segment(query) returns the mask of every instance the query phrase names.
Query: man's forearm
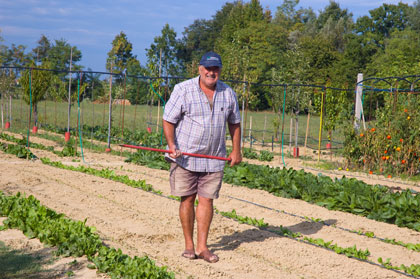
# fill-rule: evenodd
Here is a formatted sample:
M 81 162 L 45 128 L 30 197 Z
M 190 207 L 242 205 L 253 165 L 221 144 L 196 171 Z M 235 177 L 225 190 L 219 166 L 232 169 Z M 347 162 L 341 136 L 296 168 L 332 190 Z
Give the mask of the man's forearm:
M 175 130 L 175 125 L 171 123 L 164 120 L 163 121 L 163 129 L 166 140 L 170 149 L 173 148 L 175 148 L 175 138 L 174 134 Z
M 229 130 L 232 140 L 232 150 L 235 151 L 240 151 L 241 138 L 241 134 L 240 123 L 236 124 L 228 124 Z

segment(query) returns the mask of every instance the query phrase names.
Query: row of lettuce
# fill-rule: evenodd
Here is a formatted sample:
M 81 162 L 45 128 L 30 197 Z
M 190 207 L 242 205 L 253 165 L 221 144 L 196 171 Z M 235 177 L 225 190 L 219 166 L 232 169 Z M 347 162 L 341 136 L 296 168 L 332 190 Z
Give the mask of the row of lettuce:
M 420 231 L 420 194 L 409 189 L 394 193 L 390 188 L 379 185 L 370 185 L 356 179 L 343 177 L 339 179 L 333 179 L 327 176 L 314 175 L 303 170 L 298 171 L 291 168 L 283 168 L 249 164 L 244 162 L 237 166 L 225 168 L 224 182 L 253 189 L 265 190 L 274 195 L 289 198 L 299 199 L 334 210 L 348 212 L 375 220 L 384 222 Z M 161 153 L 139 150 L 129 154 L 126 161 L 150 167 L 156 169 L 169 170 L 169 166 Z M 0 146 L 0 149 L 6 150 L 6 148 Z M 8 149 L 17 148 L 12 146 Z M 24 154 L 24 151 L 17 151 Z
M 239 165 L 232 167 L 226 167 L 224 173 L 224 182 L 235 185 L 256 189 L 264 190 L 274 195 L 289 198 L 300 199 L 310 203 L 325 207 L 331 210 L 337 210 L 363 216 L 378 221 L 394 224 L 400 227 L 406 227 L 420 232 L 420 194 L 409 189 L 394 193 L 390 188 L 379 185 L 369 185 L 362 181 L 352 178 L 333 179 L 327 176 L 311 174 L 302 170 L 295 170 L 291 168 L 282 168 L 251 164 L 243 162 Z M 169 170 L 169 165 L 159 153 L 140 150 L 130 155 L 126 161 L 158 169 Z
M 0 192 L 0 215 L 9 217 L 4 221 L 2 229 L 15 228 L 22 230 L 30 239 L 36 237 L 46 244 L 58 247 L 57 254 L 67 256 L 78 256 L 86 255 L 92 263 L 88 268 L 96 268 L 101 272 L 109 274 L 113 278 L 173 278 L 173 273 L 166 272 L 166 267 L 158 267 L 148 257 L 137 257 L 131 258 L 118 250 L 111 248 L 102 244 L 93 227 L 86 227 L 86 221 L 74 221 L 67 218 L 62 214 L 58 214 L 42 205 L 32 196 L 22 198 L 19 192 L 16 196 L 6 196 Z M 301 233 L 295 233 L 282 226 L 278 227 L 271 226 L 262 219 L 259 219 L 238 215 L 234 209 L 230 212 L 224 212 L 216 209 L 216 213 L 239 222 L 248 224 L 273 233 L 330 250 L 338 254 L 343 254 L 347 256 L 372 263 L 368 258 L 370 254 L 368 249 L 363 250 L 357 249 L 356 245 L 349 247 L 341 247 L 331 241 L 326 241 L 320 238 L 303 237 Z M 64 165 L 60 162 L 53 162 L 46 158 L 42 158 L 42 163 L 64 169 L 81 172 L 124 183 L 124 184 L 163 196 L 161 192 L 155 190 L 143 180 L 131 180 L 125 176 L 116 175 L 113 171 L 105 169 L 99 170 L 82 166 L 77 167 Z M 383 267 L 415 276 L 420 276 L 420 265 L 413 264 L 409 266 L 402 265 L 398 266 L 392 266 L 390 258 L 385 261 L 378 257 L 378 261 Z
M 103 243 L 93 227 L 86 226 L 86 221 L 74 221 L 40 204 L 38 200 L 32 196 L 24 197 L 19 193 L 9 197 L 0 191 L 0 215 L 8 218 L 3 223 L 2 229 L 14 228 L 21 230 L 28 238 L 37 238 L 43 243 L 47 245 L 56 246 L 58 255 L 79 257 L 85 255 L 93 263 L 87 267 L 91 268 L 95 268 L 99 271 L 107 274 L 114 278 L 174 278 L 174 274 L 167 271 L 167 267 L 159 267 L 151 260 L 147 256 L 141 257 L 124 255 L 121 250 L 109 247 Z
M 116 175 L 113 171 L 106 169 L 98 170 L 93 168 L 81 166 L 76 167 L 64 165 L 60 162 L 53 162 L 47 158 L 42 158 L 42 163 L 60 168 L 86 173 L 124 183 L 132 187 L 139 188 L 146 191 L 150 191 L 160 195 L 162 195 L 161 191 L 154 190 L 152 186 L 148 184 L 147 185 L 144 180 L 134 181 L 125 176 Z M 295 239 L 313 244 L 317 246 L 326 248 L 340 254 L 344 254 L 350 257 L 366 260 L 370 254 L 368 250 L 359 250 L 355 246 L 344 248 L 332 243 L 331 241 L 325 241 L 322 239 L 315 239 L 308 237 L 304 237 L 299 233 L 294 233 L 281 226 L 278 228 L 268 228 L 269 231 L 280 235 L 290 237 Z M 119 272 L 123 272 L 119 276 L 131 268 L 131 259 L 127 260 L 127 256 L 123 255 L 121 251 L 111 250 L 110 252 L 106 250 L 102 249 L 97 251 L 95 258 L 91 258 L 98 270 L 112 274 L 116 274 L 108 271 L 110 265 L 115 266 L 115 261 L 118 263 L 120 259 L 125 258 L 124 263 L 128 263 L 128 266 L 119 266 Z M 243 217 L 238 215 L 234 209 L 232 212 L 219 212 L 217 209 L 217 213 L 242 223 L 246 223 L 260 228 L 267 229 L 268 225 L 263 219 L 258 219 L 247 217 Z M 416 276 L 420 275 L 420 265 L 415 265 L 407 266 L 403 265 L 399 266 L 392 266 L 388 258 L 385 262 L 379 257 L 378 262 L 385 267 L 391 269 L 404 272 Z M 75 255 L 67 253 L 68 249 L 58 247 L 62 254 L 69 255 Z M 32 231 L 26 231 L 26 234 L 31 237 L 35 236 Z M 110 262 L 104 262 L 96 258 L 108 258 Z M 6 221 L 6 226 L 8 226 L 10 221 Z M 154 277 L 140 277 L 143 278 L 156 278 Z M 138 274 L 135 270 L 133 274 Z M 157 277 L 161 279 L 166 277 Z M 133 264 L 137 266 L 137 262 Z M 21 229 L 25 231 L 25 228 Z

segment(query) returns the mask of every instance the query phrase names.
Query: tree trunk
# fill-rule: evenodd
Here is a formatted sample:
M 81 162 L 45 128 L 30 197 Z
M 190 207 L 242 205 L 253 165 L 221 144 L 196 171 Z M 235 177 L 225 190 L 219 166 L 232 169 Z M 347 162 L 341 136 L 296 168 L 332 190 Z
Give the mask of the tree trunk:
M 34 104 L 34 109 L 33 113 L 34 117 L 34 126 L 38 126 L 38 109 L 37 104 Z

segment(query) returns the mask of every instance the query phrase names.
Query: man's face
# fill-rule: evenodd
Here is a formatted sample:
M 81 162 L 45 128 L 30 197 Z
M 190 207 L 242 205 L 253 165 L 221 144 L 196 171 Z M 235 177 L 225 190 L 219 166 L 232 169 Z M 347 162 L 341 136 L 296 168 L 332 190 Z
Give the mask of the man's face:
M 210 67 L 199 66 L 200 82 L 206 87 L 210 89 L 214 89 L 219 78 L 221 70 L 218 66 Z

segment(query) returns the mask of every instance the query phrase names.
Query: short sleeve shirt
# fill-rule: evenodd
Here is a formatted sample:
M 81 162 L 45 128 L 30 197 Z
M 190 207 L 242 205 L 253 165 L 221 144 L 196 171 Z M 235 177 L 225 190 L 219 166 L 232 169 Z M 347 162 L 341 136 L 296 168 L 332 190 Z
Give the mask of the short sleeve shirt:
M 234 124 L 240 123 L 240 113 L 236 93 L 228 85 L 218 80 L 216 88 L 213 98 L 213 108 L 211 109 L 209 102 L 206 96 L 199 86 L 199 76 L 175 85 L 174 89 L 165 107 L 163 119 L 175 125 L 175 142 L 176 148 L 183 152 L 209 155 L 221 157 L 226 157 L 226 150 L 225 139 L 227 123 Z M 166 155 L 167 158 L 175 162 L 182 167 L 188 170 L 196 172 L 215 172 L 222 171 L 225 165 L 225 161 L 214 159 L 201 158 L 182 155 L 181 157 L 174 159 Z

